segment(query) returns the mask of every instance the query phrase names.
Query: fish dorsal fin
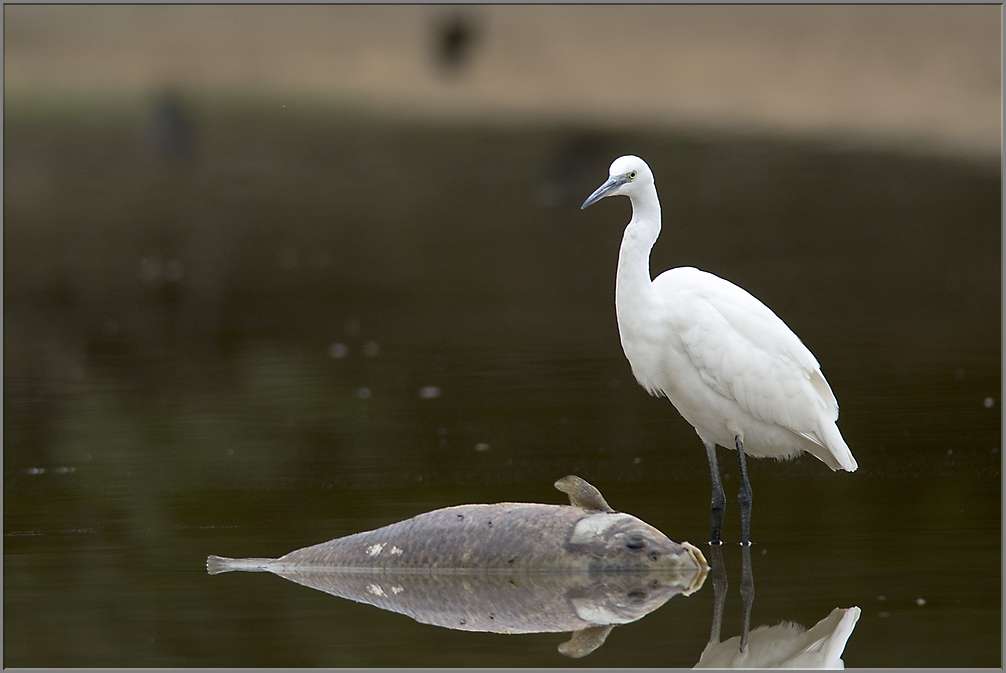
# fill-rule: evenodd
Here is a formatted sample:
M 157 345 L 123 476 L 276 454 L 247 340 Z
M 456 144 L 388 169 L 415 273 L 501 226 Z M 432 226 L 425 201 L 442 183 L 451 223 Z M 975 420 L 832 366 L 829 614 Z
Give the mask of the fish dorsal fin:
M 569 640 L 559 645 L 558 649 L 561 654 L 573 658 L 580 658 L 589 654 L 602 645 L 612 629 L 614 625 L 603 625 L 589 627 L 574 632 Z
M 589 511 L 614 512 L 615 510 L 609 506 L 599 491 L 593 486 L 581 478 L 573 475 L 569 475 L 555 482 L 554 486 L 559 490 L 567 494 L 572 505 Z

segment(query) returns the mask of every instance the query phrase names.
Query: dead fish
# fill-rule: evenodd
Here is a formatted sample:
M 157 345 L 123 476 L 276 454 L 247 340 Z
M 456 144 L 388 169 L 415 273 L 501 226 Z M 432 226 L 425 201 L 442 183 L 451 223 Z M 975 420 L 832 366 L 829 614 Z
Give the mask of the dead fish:
M 600 647 L 614 626 L 634 622 L 658 608 L 675 595 L 689 595 L 702 586 L 709 568 L 700 550 L 686 542 L 676 544 L 657 529 L 632 516 L 614 511 L 595 488 L 579 477 L 568 476 L 556 482 L 555 487 L 569 495 L 571 505 L 512 503 L 462 505 L 428 512 L 402 522 L 297 550 L 277 559 L 208 557 L 207 570 L 211 575 L 236 570 L 274 573 L 286 579 L 330 594 L 408 616 L 419 622 L 458 630 L 506 633 L 572 632 L 572 637 L 558 647 L 561 653 L 578 659 Z
M 503 571 L 578 572 L 699 570 L 708 566 L 701 552 L 689 542 L 675 543 L 654 527 L 630 515 L 614 511 L 595 488 L 581 478 L 570 475 L 556 482 L 555 487 L 569 496 L 571 505 L 524 503 L 473 504 L 455 506 L 429 512 L 375 530 L 358 533 L 291 552 L 277 559 L 263 558 L 234 559 L 210 555 L 206 563 L 210 575 L 231 571 L 308 572 L 313 569 L 364 572 L 401 572 L 405 571 L 470 573 Z
M 274 572 L 285 579 L 336 596 L 407 616 L 421 623 L 455 630 L 512 634 L 572 632 L 572 637 L 558 647 L 561 653 L 572 658 L 585 656 L 601 645 L 614 627 L 639 620 L 660 607 L 676 595 L 689 595 L 701 587 L 706 575 L 705 570 L 637 572 L 507 572 L 499 573 L 387 572 L 378 574 L 336 570 L 328 572 L 313 567 L 305 571 L 294 569 Z

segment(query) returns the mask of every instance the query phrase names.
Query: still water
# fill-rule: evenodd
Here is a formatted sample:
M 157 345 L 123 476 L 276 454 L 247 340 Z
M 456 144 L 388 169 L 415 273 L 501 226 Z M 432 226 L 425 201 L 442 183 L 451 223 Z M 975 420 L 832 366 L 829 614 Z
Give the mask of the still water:
M 664 233 L 653 251 L 652 268 L 695 265 L 743 285 L 782 317 L 818 357 L 841 405 L 840 427 L 861 468 L 836 474 L 809 456 L 792 462 L 748 461 L 753 493 L 750 629 L 790 622 L 810 628 L 841 607 L 862 611 L 842 655 L 847 667 L 1001 666 L 1001 179 L 999 166 L 747 140 L 546 129 L 501 131 L 393 126 L 318 113 L 237 112 L 227 105 L 192 105 L 189 134 L 172 140 L 152 133 L 141 108 L 67 109 L 34 103 L 5 109 L 4 296 L 4 666 L 241 666 L 692 667 L 713 633 L 714 581 L 610 632 L 603 645 L 579 660 L 557 651 L 569 634 L 506 635 L 446 630 L 264 574 L 207 575 L 206 556 L 272 556 L 458 503 L 516 501 L 564 504 L 552 482 L 573 473 L 596 485 L 611 505 L 707 551 L 710 485 L 702 444 L 666 400 L 651 398 L 634 382 L 618 341 L 613 302 L 615 261 L 629 201 L 610 199 L 582 213 L 579 208 L 619 154 L 639 153 L 654 169 L 664 211 Z M 719 639 L 740 636 L 744 614 L 734 455 L 721 449 L 728 499 L 721 572 L 727 580 Z

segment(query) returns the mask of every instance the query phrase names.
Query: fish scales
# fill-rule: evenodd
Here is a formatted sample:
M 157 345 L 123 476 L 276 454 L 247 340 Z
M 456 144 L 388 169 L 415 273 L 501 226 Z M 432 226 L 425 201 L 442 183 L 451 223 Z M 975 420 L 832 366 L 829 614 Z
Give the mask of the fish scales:
M 459 630 L 517 633 L 569 632 L 604 624 L 630 623 L 655 610 L 675 595 L 692 593 L 705 579 L 703 571 L 648 573 L 481 573 L 477 574 L 403 573 L 366 574 L 338 572 L 292 571 L 277 573 L 286 579 L 329 594 L 409 616 L 419 622 Z
M 374 530 L 354 534 L 292 552 L 276 560 L 276 568 L 293 564 L 303 571 L 312 566 L 326 567 L 356 567 L 380 570 L 406 569 L 513 570 L 533 568 L 588 570 L 588 557 L 570 550 L 565 544 L 577 522 L 596 514 L 577 507 L 529 503 L 500 503 L 492 505 L 480 504 L 460 505 L 430 512 Z
M 232 559 L 210 555 L 206 561 L 209 574 L 233 571 L 274 572 L 350 571 L 357 572 L 452 572 L 456 573 L 529 571 L 540 572 L 560 572 L 696 570 L 707 566 L 701 552 L 689 543 L 675 543 L 657 529 L 635 517 L 612 509 L 596 489 L 580 478 L 571 475 L 557 481 L 555 487 L 569 495 L 571 505 L 527 503 L 465 504 L 424 513 L 407 520 L 296 550 L 277 559 L 257 558 Z

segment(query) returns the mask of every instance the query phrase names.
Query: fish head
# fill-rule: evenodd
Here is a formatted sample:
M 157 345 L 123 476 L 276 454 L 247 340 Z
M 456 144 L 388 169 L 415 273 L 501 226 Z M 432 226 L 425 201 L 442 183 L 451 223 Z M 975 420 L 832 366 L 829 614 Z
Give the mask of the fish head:
M 596 625 L 611 625 L 626 624 L 637 620 L 659 608 L 675 595 L 686 595 L 691 587 L 690 580 L 696 571 L 652 571 L 648 572 L 612 572 L 592 575 L 594 582 L 568 593 L 568 600 L 580 619 Z
M 631 515 L 616 512 L 591 514 L 580 519 L 574 526 L 566 547 L 573 552 L 583 553 L 588 559 L 588 568 L 593 571 L 641 570 L 652 571 L 696 571 L 707 567 L 704 557 L 696 548 L 687 543 L 680 544 L 673 541 L 656 528 Z

